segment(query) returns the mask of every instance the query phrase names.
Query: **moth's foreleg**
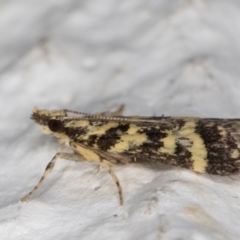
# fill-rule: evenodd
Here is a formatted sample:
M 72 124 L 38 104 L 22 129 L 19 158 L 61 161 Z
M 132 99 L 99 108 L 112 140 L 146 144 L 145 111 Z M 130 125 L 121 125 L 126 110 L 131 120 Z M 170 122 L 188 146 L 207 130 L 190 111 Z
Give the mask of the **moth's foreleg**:
M 112 166 L 114 165 L 109 162 L 110 161 L 105 160 L 102 160 L 100 164 L 100 166 L 105 167 L 108 171 L 112 177 L 117 186 L 118 191 L 119 195 L 120 205 L 123 205 L 123 192 L 119 181 L 117 177 L 114 173 L 112 169 L 111 170 L 111 166 Z
M 44 181 L 49 174 L 52 170 L 55 164 L 57 159 L 63 158 L 67 160 L 76 161 L 84 161 L 84 160 L 81 155 L 77 154 L 69 153 L 65 153 L 59 152 L 54 156 L 47 166 L 42 177 L 38 183 L 33 189 L 32 191 L 31 191 L 25 196 L 21 199 L 21 201 L 25 201 L 35 192 L 41 187 Z
M 82 145 L 76 142 L 72 141 L 71 140 L 70 145 L 73 149 L 86 159 L 86 160 L 98 163 L 100 166 L 106 168 L 112 177 L 116 184 L 118 189 L 120 201 L 120 205 L 123 205 L 123 198 L 122 189 L 121 187 L 118 179 L 114 173 L 111 168 L 111 167 L 115 165 L 104 159 L 105 158 L 100 156 L 102 155 L 92 149 L 89 149 Z M 110 155 L 109 157 L 111 157 Z

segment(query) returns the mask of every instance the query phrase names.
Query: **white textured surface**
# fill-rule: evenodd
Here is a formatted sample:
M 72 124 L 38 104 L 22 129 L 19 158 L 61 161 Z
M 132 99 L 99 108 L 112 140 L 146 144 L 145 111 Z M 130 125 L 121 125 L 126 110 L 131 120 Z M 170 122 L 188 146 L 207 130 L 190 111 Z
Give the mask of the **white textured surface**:
M 66 108 L 90 112 L 109 110 L 124 103 L 127 115 L 182 115 L 208 117 L 240 117 L 240 2 L 236 0 L 148 0 L 84 0 L 34 0 L 1 0 L 0 5 L 0 107 L 1 111 L 0 126 L 0 239 L 18 240 L 42 239 L 46 240 L 85 239 L 149 239 L 238 240 L 240 236 L 240 176 L 223 177 L 204 175 L 198 175 L 187 170 L 162 166 L 156 169 L 139 165 L 120 166 L 113 168 L 121 183 L 124 190 L 125 206 L 119 206 L 116 187 L 108 173 L 103 169 L 97 177 L 97 165 L 90 163 L 74 163 L 60 159 L 53 172 L 48 178 L 41 189 L 26 203 L 18 202 L 39 180 L 47 164 L 55 153 L 67 149 L 50 136 L 41 135 L 39 129 L 29 118 L 33 106 L 50 109 Z

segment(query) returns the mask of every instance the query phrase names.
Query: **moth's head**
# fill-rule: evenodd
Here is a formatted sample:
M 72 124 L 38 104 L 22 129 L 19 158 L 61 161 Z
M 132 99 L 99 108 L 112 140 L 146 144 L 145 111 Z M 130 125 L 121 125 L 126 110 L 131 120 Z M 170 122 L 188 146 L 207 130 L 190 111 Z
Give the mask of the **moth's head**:
M 31 119 L 36 123 L 42 127 L 43 131 L 43 133 L 48 134 L 52 133 L 61 132 L 63 129 L 63 118 L 67 116 L 67 115 L 66 111 L 62 110 L 59 111 L 59 110 L 50 111 L 46 110 L 40 110 L 36 107 L 34 107 L 32 111 Z

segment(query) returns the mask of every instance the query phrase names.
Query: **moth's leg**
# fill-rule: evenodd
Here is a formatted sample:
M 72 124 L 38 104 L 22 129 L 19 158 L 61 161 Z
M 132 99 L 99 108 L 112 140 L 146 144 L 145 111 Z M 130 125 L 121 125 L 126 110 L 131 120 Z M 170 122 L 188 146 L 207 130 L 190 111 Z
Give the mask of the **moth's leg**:
M 98 115 L 110 117 L 117 116 L 121 116 L 123 112 L 125 107 L 124 108 L 124 104 L 122 104 L 116 111 L 112 112 L 109 111 L 97 113 L 95 114 Z
M 32 191 L 31 191 L 25 196 L 21 199 L 21 201 L 25 201 L 35 192 L 41 187 L 44 181 L 48 175 L 52 170 L 55 164 L 57 159 L 62 158 L 67 159 L 65 160 L 78 161 L 84 161 L 83 157 L 81 155 L 77 154 L 69 153 L 65 153 L 59 152 L 54 156 L 47 166 L 42 177 L 38 183 L 33 189 Z
M 115 165 L 101 157 L 100 154 L 95 150 L 86 148 L 86 147 L 76 142 L 72 141 L 69 143 L 73 150 L 77 152 L 87 160 L 90 161 L 98 163 L 100 166 L 106 168 L 112 177 L 116 184 L 118 189 L 120 201 L 120 205 L 124 204 L 123 203 L 123 198 L 122 189 L 121 187 L 118 179 L 114 173 L 111 168 L 111 167 Z
M 97 176 L 98 176 L 103 166 L 101 165 L 99 165 L 97 172 Z M 109 163 L 110 168 L 111 167 L 116 166 L 110 162 Z
M 123 205 L 123 192 L 119 181 L 117 177 L 111 168 L 111 166 L 113 166 L 113 164 L 112 164 L 108 161 L 106 160 L 102 160 L 100 164 L 100 166 L 105 167 L 108 171 L 112 177 L 117 186 L 118 191 L 119 195 L 120 205 Z

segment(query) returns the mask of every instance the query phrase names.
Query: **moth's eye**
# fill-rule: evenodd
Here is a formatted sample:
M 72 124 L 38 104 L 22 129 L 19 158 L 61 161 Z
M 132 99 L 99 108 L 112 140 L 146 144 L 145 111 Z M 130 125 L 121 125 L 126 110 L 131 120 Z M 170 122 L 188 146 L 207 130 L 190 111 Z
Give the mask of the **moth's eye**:
M 48 123 L 48 125 L 49 129 L 53 132 L 57 132 L 60 131 L 63 127 L 63 125 L 61 121 L 54 119 L 52 121 L 51 119 Z

